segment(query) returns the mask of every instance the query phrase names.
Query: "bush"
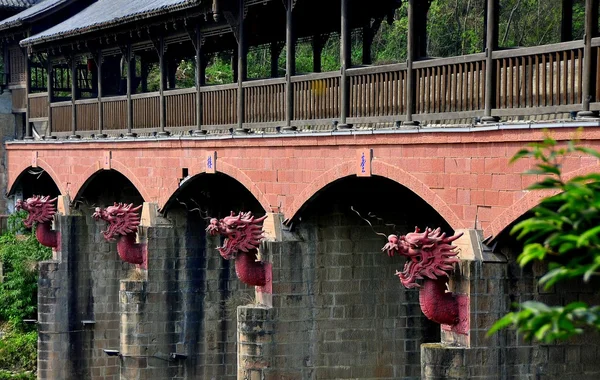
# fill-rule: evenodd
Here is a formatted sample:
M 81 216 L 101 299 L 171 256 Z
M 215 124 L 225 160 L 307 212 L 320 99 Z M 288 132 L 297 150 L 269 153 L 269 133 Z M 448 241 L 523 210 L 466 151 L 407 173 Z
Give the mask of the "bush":
M 539 205 L 532 210 L 532 216 L 516 224 L 511 232 L 525 242 L 523 251 L 518 258 L 518 262 L 522 267 L 533 261 L 541 261 L 548 264 L 548 272 L 538 281 L 546 290 L 558 283 L 573 279 L 582 279 L 584 283 L 600 275 L 600 173 L 593 173 L 568 179 L 564 178 L 562 171 L 564 156 L 575 153 L 584 153 L 600 160 L 600 152 L 571 143 L 564 147 L 559 147 L 557 141 L 547 137 L 542 143 L 535 143 L 517 153 L 512 161 L 525 157 L 533 157 L 536 161 L 536 167 L 528 172 L 541 176 L 541 180 L 528 188 L 531 190 L 543 190 L 548 192 L 549 196 L 543 199 Z M 518 305 L 516 310 L 503 317 L 491 329 L 489 334 L 510 326 L 515 327 L 528 341 L 533 339 L 546 343 L 566 339 L 590 330 L 600 331 L 600 305 L 589 305 L 583 302 L 573 302 L 566 305 L 547 305 L 541 302 L 529 301 Z
M 0 285 L 0 320 L 11 321 L 18 326 L 22 326 L 22 320 L 28 318 L 36 318 L 37 310 L 37 262 L 51 258 L 51 249 L 40 245 L 36 239 L 30 232 L 19 233 L 25 231 L 23 226 L 19 219 L 23 215 L 17 214 L 10 217 L 9 222 L 9 232 L 0 237 L 0 261 L 3 265 L 4 278 Z
M 0 380 L 6 378 L 16 378 L 14 377 L 7 377 L 11 372 L 35 371 L 37 363 L 37 332 L 34 331 L 25 333 L 21 332 L 15 327 L 11 326 L 0 341 L 0 370 L 6 371 L 4 373 L 0 372 Z M 15 377 L 19 379 L 26 379 L 30 377 Z

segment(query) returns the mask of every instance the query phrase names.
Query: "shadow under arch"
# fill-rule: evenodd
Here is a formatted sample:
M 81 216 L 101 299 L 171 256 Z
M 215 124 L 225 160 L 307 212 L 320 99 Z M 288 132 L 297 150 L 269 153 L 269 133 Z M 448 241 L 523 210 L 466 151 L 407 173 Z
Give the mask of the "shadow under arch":
M 141 193 L 128 177 L 116 170 L 112 169 L 108 170 L 98 170 L 86 179 L 79 189 L 77 195 L 73 198 L 72 203 L 76 209 L 83 205 L 90 208 L 97 207 L 103 207 L 114 204 L 114 202 L 131 203 L 138 205 L 142 204 L 145 200 Z
M 322 215 L 326 213 L 339 213 L 358 218 L 365 225 L 372 224 L 374 232 L 380 234 L 383 238 L 392 233 L 400 233 L 413 232 L 415 225 L 422 229 L 426 227 L 436 228 L 441 227 L 443 231 L 450 233 L 454 229 L 438 211 L 410 189 L 388 178 L 377 176 L 362 178 L 354 176 L 347 176 L 338 179 L 328 184 L 310 198 L 297 213 L 294 221 L 302 221 L 314 214 Z
M 169 198 L 165 203 L 161 211 L 166 216 L 181 211 L 189 213 L 198 213 L 202 218 L 227 216 L 231 212 L 250 211 L 257 215 L 261 215 L 267 212 L 259 200 L 240 182 L 236 179 L 228 175 L 221 173 L 210 174 L 206 173 L 199 173 L 186 179 L 180 183 L 179 187 Z
M 384 177 L 409 190 L 433 208 L 454 229 L 459 229 L 464 227 L 462 221 L 446 203 L 442 198 L 416 177 L 400 168 L 380 160 L 373 160 L 372 165 L 372 172 L 374 176 Z M 355 161 L 348 161 L 332 168 L 319 176 L 302 191 L 296 199 L 290 208 L 286 210 L 286 216 L 288 216 L 286 223 L 291 223 L 305 207 L 308 202 L 320 192 L 331 184 L 341 179 L 348 177 L 356 177 Z
M 18 193 L 24 200 L 35 195 L 47 196 L 48 194 L 52 198 L 62 194 L 62 192 L 57 183 L 50 173 L 43 166 L 33 167 L 30 166 L 21 171 L 21 172 L 13 182 L 6 196 L 14 196 Z

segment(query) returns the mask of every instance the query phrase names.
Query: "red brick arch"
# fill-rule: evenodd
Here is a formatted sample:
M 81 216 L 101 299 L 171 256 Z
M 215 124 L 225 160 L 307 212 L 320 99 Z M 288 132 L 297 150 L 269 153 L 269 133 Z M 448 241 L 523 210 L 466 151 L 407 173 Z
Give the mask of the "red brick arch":
M 132 173 L 130 169 L 119 161 L 112 159 L 111 162 L 111 169 L 117 171 L 129 180 L 140 194 L 145 201 L 149 201 L 150 198 L 145 188 L 139 179 Z M 95 175 L 100 172 L 104 171 L 106 169 L 98 169 L 97 165 L 95 164 L 89 167 L 86 171 L 80 178 L 82 178 L 81 182 L 74 184 L 74 190 L 75 196 L 73 200 L 77 199 L 81 194 L 84 185 Z
M 521 216 L 539 204 L 543 198 L 557 193 L 555 192 L 535 190 L 536 191 L 530 191 L 510 207 L 505 210 L 490 223 L 489 227 L 484 230 L 484 236 L 491 236 L 495 238 Z M 564 175 L 563 178 L 567 179 L 595 172 L 600 172 L 600 164 L 596 164 L 574 170 Z
M 51 178 L 54 182 L 58 189 L 61 195 L 67 194 L 65 188 L 61 182 L 56 172 L 51 165 L 41 158 L 37 158 L 37 167 L 43 169 Z M 17 182 L 25 170 L 29 169 L 31 166 L 29 162 L 23 162 L 23 165 L 18 169 L 19 175 L 18 174 L 10 184 L 9 182 L 8 189 L 9 189 L 8 194 L 12 193 Z
M 421 198 L 439 213 L 453 229 L 464 228 L 463 224 L 458 217 L 442 198 L 417 178 L 399 167 L 393 165 L 379 159 L 374 159 L 372 163 L 372 174 L 387 178 L 398 183 L 412 191 Z M 353 160 L 338 165 L 327 171 L 318 177 L 303 190 L 297 197 L 292 205 L 285 214 L 288 220 L 293 219 L 301 208 L 319 191 L 327 185 L 335 181 L 345 177 L 351 176 L 356 174 L 356 162 Z
M 257 200 L 266 212 L 270 212 L 271 207 L 265 195 L 253 181 L 240 169 L 226 162 L 219 160 L 217 164 L 217 172 L 225 174 L 234 179 L 247 189 Z M 165 190 L 164 193 L 162 193 L 158 202 L 159 206 L 159 209 L 163 210 L 168 201 L 172 198 L 179 188 L 179 180 L 172 180 Z M 206 173 L 205 169 L 201 171 L 190 173 L 191 177 Z

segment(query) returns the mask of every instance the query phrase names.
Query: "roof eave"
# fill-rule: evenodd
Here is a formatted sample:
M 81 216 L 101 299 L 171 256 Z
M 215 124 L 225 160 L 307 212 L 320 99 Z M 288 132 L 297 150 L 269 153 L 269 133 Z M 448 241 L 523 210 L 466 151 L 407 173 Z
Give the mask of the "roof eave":
M 158 16 L 174 11 L 190 8 L 197 6 L 198 1 L 191 3 L 185 3 L 172 7 L 161 9 L 154 11 L 115 20 L 105 23 L 91 26 L 62 33 L 58 33 L 50 36 L 37 38 L 32 40 L 26 39 L 20 42 L 21 47 L 31 47 L 37 45 L 41 45 L 45 43 L 49 43 L 60 39 L 72 37 L 97 31 L 110 28 L 116 24 L 123 23 L 123 24 L 133 22 Z

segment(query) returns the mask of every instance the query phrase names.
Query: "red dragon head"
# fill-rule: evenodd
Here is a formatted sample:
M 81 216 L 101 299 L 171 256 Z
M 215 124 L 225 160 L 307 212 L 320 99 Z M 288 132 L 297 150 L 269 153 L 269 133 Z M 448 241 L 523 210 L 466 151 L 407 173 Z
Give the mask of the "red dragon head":
M 19 199 L 16 203 L 16 211 L 23 210 L 28 211 L 28 215 L 24 222 L 27 227 L 32 227 L 33 223 L 46 223 L 51 221 L 56 213 L 56 207 L 54 204 L 57 198 L 50 199 L 49 196 L 34 196 L 24 201 Z
M 266 219 L 266 215 L 260 218 L 255 218 L 251 212 L 241 212 L 236 217 L 232 211 L 230 216 L 219 220 L 215 218 L 211 218 L 209 226 L 205 229 L 212 235 L 222 235 L 226 236 L 223 246 L 217 248 L 223 258 L 228 260 L 234 258 L 238 251 L 247 252 L 254 249 L 257 249 L 263 237 L 262 223 Z
M 140 217 L 138 213 L 142 206 L 133 207 L 133 204 L 113 203 L 115 204 L 104 209 L 97 207 L 93 215 L 94 218 L 104 220 L 109 223 L 107 230 L 102 232 L 106 240 L 114 240 L 117 235 L 126 235 L 137 232 L 137 229 L 140 223 Z
M 463 233 L 448 237 L 438 228 L 434 230 L 427 228 L 422 233 L 417 227 L 414 232 L 403 236 L 391 235 L 388 238 L 388 243 L 381 249 L 388 252 L 388 256 L 393 256 L 396 252 L 408 258 L 403 271 L 396 273 L 405 287 L 410 288 L 421 287 L 415 280 L 426 278 L 435 280 L 439 277 L 448 276 L 448 272 L 453 270 L 453 264 L 461 260 L 456 257 L 459 253 L 451 243 L 461 237 Z

